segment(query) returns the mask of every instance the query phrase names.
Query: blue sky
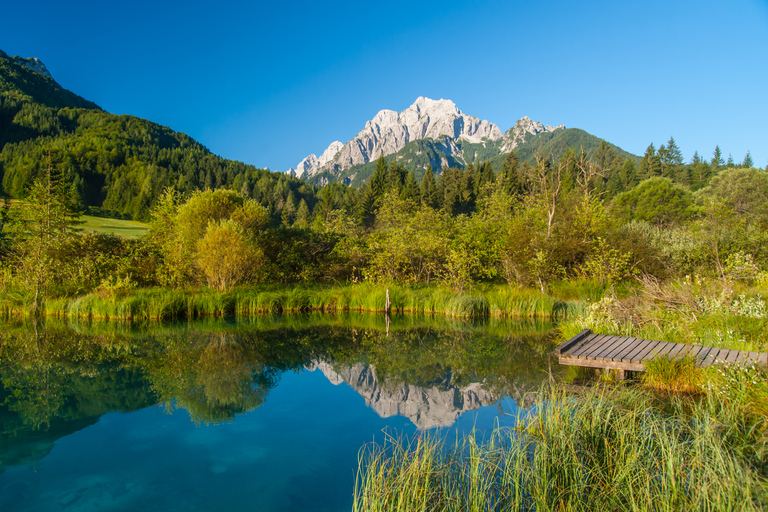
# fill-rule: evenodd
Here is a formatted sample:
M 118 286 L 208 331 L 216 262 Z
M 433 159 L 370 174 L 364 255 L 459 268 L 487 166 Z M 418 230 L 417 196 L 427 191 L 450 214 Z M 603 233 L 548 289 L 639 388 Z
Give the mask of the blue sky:
M 517 1 L 261 2 L 136 1 L 119 3 L 88 1 L 73 2 L 28 0 L 7 2 L 0 18 L 0 48 L 9 54 L 40 58 L 59 83 L 113 113 L 140 116 L 189 134 L 220 156 L 275 170 L 287 170 L 310 153 L 320 154 L 332 140 L 349 141 L 380 109 L 404 110 L 419 96 L 452 99 L 463 112 L 494 122 L 504 131 L 525 115 L 545 124 L 581 128 L 640 156 L 651 141 L 657 147 L 673 136 L 688 161 L 696 150 L 709 159 L 716 145 L 740 163 L 748 150 L 759 167 L 768 165 L 768 0 L 616 2 Z

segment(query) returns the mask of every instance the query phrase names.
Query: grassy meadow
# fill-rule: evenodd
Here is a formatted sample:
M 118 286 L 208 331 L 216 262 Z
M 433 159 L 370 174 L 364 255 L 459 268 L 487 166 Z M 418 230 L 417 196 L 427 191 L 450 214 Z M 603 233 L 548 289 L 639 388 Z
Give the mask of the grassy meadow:
M 149 225 L 138 221 L 117 219 L 87 215 L 84 215 L 79 218 L 83 223 L 78 226 L 80 230 L 116 235 L 129 239 L 136 239 L 146 235 L 149 231 Z

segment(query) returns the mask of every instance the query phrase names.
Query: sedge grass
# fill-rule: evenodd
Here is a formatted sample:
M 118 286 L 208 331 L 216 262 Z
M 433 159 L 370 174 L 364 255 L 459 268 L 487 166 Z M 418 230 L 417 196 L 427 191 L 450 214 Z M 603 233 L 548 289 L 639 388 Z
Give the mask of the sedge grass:
M 46 301 L 46 316 L 116 320 L 165 320 L 189 318 L 231 316 L 243 319 L 256 315 L 295 312 L 321 311 L 326 312 L 355 311 L 384 313 L 388 294 L 392 313 L 437 314 L 458 318 L 537 318 L 560 319 L 579 314 L 584 308 L 579 301 L 561 301 L 535 291 L 522 289 L 514 290 L 504 286 L 490 286 L 478 287 L 468 293 L 459 294 L 446 287 L 411 287 L 363 283 L 341 286 L 241 287 L 223 294 L 208 288 L 145 288 L 125 290 L 118 292 L 102 290 L 76 297 L 51 298 Z M 7 292 L 0 296 L 0 315 L 6 318 L 28 315 L 25 301 Z
M 567 397 L 561 390 L 542 395 L 529 416 L 519 420 L 517 428 L 509 430 L 496 429 L 486 442 L 477 442 L 472 434 L 452 447 L 428 435 L 411 442 L 388 439 L 383 446 L 370 447 L 361 455 L 353 508 L 354 512 L 419 510 L 442 511 L 591 511 L 614 510 L 670 511 L 705 510 L 709 511 L 764 510 L 766 506 L 765 455 L 756 455 L 754 447 L 760 443 L 760 430 L 766 418 L 752 421 L 751 428 L 744 428 L 744 419 L 717 399 L 695 402 L 673 399 L 660 409 L 653 396 L 638 390 L 613 390 L 610 395 L 598 390 L 579 398 Z
M 642 376 L 642 381 L 645 386 L 652 388 L 658 392 L 692 394 L 700 393 L 705 379 L 705 370 L 696 366 L 695 358 L 688 356 L 680 358 L 657 357 L 645 363 L 646 370 Z

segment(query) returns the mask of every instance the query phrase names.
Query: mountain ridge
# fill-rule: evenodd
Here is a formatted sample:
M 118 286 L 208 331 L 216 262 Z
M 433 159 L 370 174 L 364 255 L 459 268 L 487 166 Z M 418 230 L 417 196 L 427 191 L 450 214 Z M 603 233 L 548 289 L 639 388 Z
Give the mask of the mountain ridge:
M 400 113 L 386 109 L 379 111 L 354 138 L 346 143 L 334 140 L 319 158 L 314 153 L 306 157 L 295 167 L 286 171 L 305 180 L 317 181 L 314 177 L 323 174 L 327 181 L 342 181 L 350 176 L 343 176 L 347 170 L 356 166 L 368 164 L 382 156 L 386 157 L 397 153 L 410 144 L 416 141 L 428 140 L 443 145 L 438 151 L 443 156 L 428 163 L 441 169 L 454 163 L 465 166 L 476 158 L 468 158 L 462 148 L 463 144 L 477 144 L 486 147 L 490 144 L 495 147 L 493 156 L 511 151 L 524 142 L 527 136 L 564 129 L 564 125 L 548 126 L 524 116 L 503 134 L 496 124 L 464 113 L 449 99 L 434 100 L 420 95 L 414 103 Z M 420 168 L 425 169 L 426 165 L 422 163 Z

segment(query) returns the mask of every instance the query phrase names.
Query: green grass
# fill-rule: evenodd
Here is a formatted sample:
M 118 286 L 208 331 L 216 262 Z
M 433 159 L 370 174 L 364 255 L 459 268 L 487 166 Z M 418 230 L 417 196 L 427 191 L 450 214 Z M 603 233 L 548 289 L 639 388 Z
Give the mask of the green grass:
M 478 441 L 474 432 L 450 448 L 444 441 L 425 434 L 411 440 L 390 439 L 383 445 L 370 447 L 361 454 L 353 508 L 354 512 L 415 510 L 444 511 L 591 511 L 614 510 L 656 511 L 739 511 L 764 510 L 766 506 L 766 456 L 758 447 L 764 445 L 765 418 L 748 419 L 712 395 L 698 402 L 676 398 L 662 403 L 653 395 L 636 389 L 607 391 L 595 390 L 577 399 L 562 391 L 542 392 L 530 415 L 520 420 L 515 430 L 496 429 L 487 441 Z
M 83 230 L 118 235 L 125 238 L 134 239 L 139 238 L 147 234 L 149 230 L 149 225 L 138 221 L 107 218 L 87 215 L 84 215 L 79 218 L 84 223 L 77 227 Z
M 387 292 L 389 292 L 392 313 L 437 314 L 455 318 L 518 318 L 561 319 L 576 314 L 584 308 L 576 301 L 565 302 L 529 290 L 511 290 L 505 286 L 477 288 L 468 294 L 458 294 L 449 289 L 441 287 L 412 288 L 393 285 L 354 284 L 341 286 L 242 287 L 226 293 L 220 293 L 208 288 L 165 289 L 161 288 L 134 289 L 124 294 L 114 294 L 103 290 L 77 297 L 49 299 L 46 304 L 46 314 L 54 317 L 132 320 L 160 320 L 207 317 L 236 317 L 243 319 L 259 315 L 286 312 L 384 312 Z M 0 313 L 7 317 L 23 316 L 25 309 L 23 303 L 11 299 L 6 292 L 5 299 L 0 295 Z

